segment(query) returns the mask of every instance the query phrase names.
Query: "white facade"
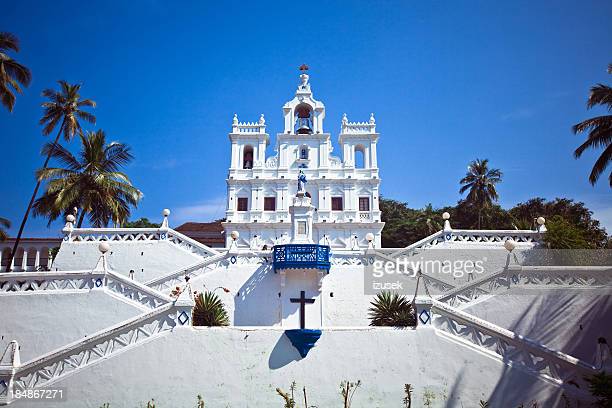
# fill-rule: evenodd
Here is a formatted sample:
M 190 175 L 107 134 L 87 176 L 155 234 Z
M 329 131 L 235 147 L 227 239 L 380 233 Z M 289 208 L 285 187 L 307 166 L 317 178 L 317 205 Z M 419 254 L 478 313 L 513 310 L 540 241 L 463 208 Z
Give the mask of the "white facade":
M 350 123 L 344 114 L 338 139 L 342 152 L 342 157 L 334 156 L 330 133 L 324 131 L 325 105 L 314 99 L 307 74 L 301 73 L 301 80 L 294 98 L 283 106 L 284 130 L 276 136 L 275 155 L 266 158 L 266 149 L 270 142 L 263 114 L 257 123 L 241 123 L 235 115 L 229 138 L 231 142 L 231 160 L 227 182 L 227 204 L 225 228 L 228 248 L 231 244 L 230 231 L 239 231 L 238 246 L 260 249 L 265 245 L 269 247 L 289 241 L 291 225 L 289 209 L 297 190 L 297 175 L 302 169 L 308 179 L 305 189 L 315 209 L 313 220 L 313 241 L 336 248 L 364 248 L 368 246 L 365 234 L 374 233 L 374 245 L 380 248 L 381 232 L 384 225 L 379 208 L 379 186 L 380 182 L 376 150 L 379 135 L 376 131 L 376 124 L 373 114 L 368 122 Z

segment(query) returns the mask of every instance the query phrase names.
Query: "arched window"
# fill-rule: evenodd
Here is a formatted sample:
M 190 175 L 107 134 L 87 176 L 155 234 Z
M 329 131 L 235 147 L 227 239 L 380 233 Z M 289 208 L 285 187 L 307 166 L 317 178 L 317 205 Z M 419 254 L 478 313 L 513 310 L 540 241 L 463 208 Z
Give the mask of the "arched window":
M 244 146 L 243 159 L 243 169 L 252 169 L 253 167 L 253 147 L 249 145 Z
M 355 168 L 361 168 L 361 169 L 365 168 L 365 150 L 364 146 L 360 145 L 356 145 L 358 146 L 355 146 Z
M 308 105 L 303 103 L 296 106 L 295 111 L 295 130 L 294 128 L 296 134 L 311 134 L 313 126 L 312 121 L 312 108 Z
M 309 156 L 309 149 L 307 145 L 301 145 L 299 149 L 299 159 L 304 160 L 308 160 Z

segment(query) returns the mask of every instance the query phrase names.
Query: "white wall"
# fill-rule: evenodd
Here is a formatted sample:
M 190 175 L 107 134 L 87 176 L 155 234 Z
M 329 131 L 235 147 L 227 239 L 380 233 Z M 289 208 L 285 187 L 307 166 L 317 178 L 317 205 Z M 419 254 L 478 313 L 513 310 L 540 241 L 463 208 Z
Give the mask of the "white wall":
M 20 292 L 16 294 L 8 293 L 0 294 L 0 356 L 4 351 L 8 343 L 13 340 L 17 340 L 21 347 L 21 361 L 25 362 L 32 359 L 122 321 L 141 314 L 142 311 L 99 290 L 95 290 L 88 292 L 70 293 L 64 290 L 60 293 L 44 292 Z
M 235 328 L 209 329 L 181 329 L 94 365 L 55 383 L 53 387 L 66 387 L 67 401 L 45 405 L 51 408 L 98 407 L 108 401 L 111 407 L 138 407 L 153 397 L 159 407 L 195 407 L 196 394 L 204 395 L 207 407 L 282 407 L 282 399 L 274 392 L 277 386 L 287 391 L 292 381 L 307 387 L 309 403 L 321 407 L 341 406 L 339 385 L 342 380 L 361 381 L 362 385 L 355 394 L 352 407 L 386 407 L 401 406 L 404 383 L 411 383 L 415 389 L 413 406 L 422 407 L 427 389 L 434 397 L 432 407 L 476 407 L 480 399 L 491 399 L 492 406 L 511 407 L 536 398 L 543 407 L 554 406 L 559 393 L 551 385 L 515 369 L 510 369 L 498 361 L 436 335 L 432 329 L 405 330 L 385 329 L 325 331 L 307 357 L 302 359 L 281 331 L 272 329 L 242 330 Z M 28 406 L 17 401 L 15 407 Z
M 110 251 L 107 255 L 109 268 L 118 273 L 128 276 L 130 270 L 134 270 L 134 279 L 143 282 L 162 276 L 199 261 L 201 258 L 178 247 L 168 242 L 162 241 L 141 241 L 133 242 L 111 241 L 110 246 Z M 67 242 L 63 241 L 53 265 L 53 269 L 62 271 L 77 270 L 85 270 L 94 268 L 100 256 L 98 248 L 99 242 Z

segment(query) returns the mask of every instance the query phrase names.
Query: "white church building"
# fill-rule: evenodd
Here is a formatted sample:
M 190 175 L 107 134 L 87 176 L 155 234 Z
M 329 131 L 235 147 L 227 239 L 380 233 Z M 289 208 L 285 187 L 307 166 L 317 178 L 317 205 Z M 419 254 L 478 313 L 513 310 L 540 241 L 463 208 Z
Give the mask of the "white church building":
M 612 367 L 612 265 L 558 265 L 537 255 L 547 228 L 541 216 L 536 230 L 466 230 L 454 228 L 448 212 L 442 229 L 404 248 L 380 248 L 381 215 L 378 203 L 380 182 L 376 150 L 378 139 L 373 115 L 368 122 L 350 123 L 344 116 L 339 136 L 342 157 L 333 156 L 329 133 L 324 133 L 325 106 L 313 98 L 308 76 L 304 71 L 294 99 L 283 106 L 285 129 L 276 136 L 274 157 L 266 157 L 266 147 L 270 142 L 263 117 L 256 123 L 241 123 L 235 118 L 231 134 L 231 163 L 227 179 L 226 248 L 211 248 L 174 230 L 168 209 L 159 228 L 76 228 L 74 215 L 67 216 L 60 247 L 47 272 L 30 268 L 26 256 L 23 271 L 0 271 L 0 406 L 57 408 L 144 407 L 153 398 L 157 408 L 195 407 L 197 394 L 202 395 L 207 407 L 277 407 L 284 403 L 275 388 L 287 391 L 295 380 L 297 406 L 302 408 L 301 387 L 307 387 L 309 406 L 342 407 L 338 388 L 342 381 L 359 382 L 351 408 L 401 407 L 406 383 L 412 387 L 412 407 L 477 407 L 487 400 L 491 407 L 564 407 L 587 406 L 594 401 L 585 378 Z M 370 308 L 380 285 L 401 292 L 414 307 L 416 325 L 402 328 L 371 326 Z M 195 292 L 215 292 L 228 313 L 229 327 L 194 327 Z M 427 265 L 452 265 L 450 273 Z M 412 263 L 410 271 L 398 267 Z
M 374 234 L 374 246 L 380 247 L 383 224 L 378 203 L 380 180 L 376 149 L 379 138 L 373 113 L 367 122 L 349 122 L 345 114 L 342 119 L 338 140 L 341 150 L 339 155 L 333 155 L 332 136 L 325 128 L 325 105 L 314 98 L 306 67 L 302 66 L 303 71 L 294 98 L 283 106 L 284 129 L 276 135 L 274 155 L 266 158 L 266 150 L 271 143 L 263 113 L 258 122 L 240 122 L 235 115 L 229 139 L 231 143 L 231 159 L 227 182 L 227 204 L 225 228 L 228 247 L 231 242 L 230 231 L 237 231 L 240 235 L 236 245 L 258 249 L 289 241 L 290 221 L 289 207 L 297 187 L 295 181 L 300 170 L 307 176 L 306 196 L 310 198 L 314 207 L 313 222 L 313 238 L 315 242 L 335 248 L 368 248 L 367 233 Z

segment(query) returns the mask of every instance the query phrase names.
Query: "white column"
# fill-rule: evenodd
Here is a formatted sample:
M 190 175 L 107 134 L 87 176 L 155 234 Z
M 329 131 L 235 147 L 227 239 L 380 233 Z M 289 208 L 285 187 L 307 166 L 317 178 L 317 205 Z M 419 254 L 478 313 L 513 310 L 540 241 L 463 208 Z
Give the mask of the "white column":
M 35 262 L 34 269 L 37 270 L 40 265 L 40 248 L 37 248 L 36 251 L 35 258 Z
M 373 141 L 370 146 L 371 164 L 371 168 L 377 168 L 377 154 L 376 145 L 377 145 L 375 141 Z
M 23 271 L 27 271 L 27 265 L 28 253 L 24 248 L 23 254 L 22 265 L 22 269 Z

